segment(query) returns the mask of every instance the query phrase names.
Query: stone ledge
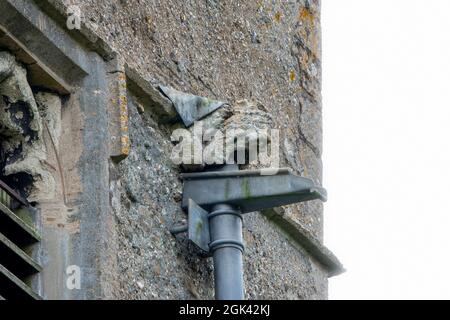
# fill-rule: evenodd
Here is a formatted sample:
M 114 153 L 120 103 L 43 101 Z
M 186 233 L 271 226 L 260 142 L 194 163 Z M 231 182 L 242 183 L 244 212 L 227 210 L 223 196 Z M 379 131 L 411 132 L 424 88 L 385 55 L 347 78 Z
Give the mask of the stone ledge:
M 179 118 L 178 114 L 172 102 L 166 97 L 162 93 L 157 87 L 142 77 L 137 70 L 133 69 L 127 64 L 125 64 L 125 73 L 127 78 L 127 82 L 129 90 L 132 91 L 141 102 L 145 103 L 145 107 L 155 115 L 156 115 L 161 122 L 167 123 Z
M 283 208 L 276 208 L 274 209 L 265 210 L 261 212 L 266 218 L 280 228 L 294 244 L 299 246 L 304 249 L 324 267 L 328 273 L 329 278 L 345 272 L 345 270 L 343 266 L 336 256 L 318 240 L 307 230 L 301 225 L 285 215 Z
M 76 40 L 84 44 L 104 58 L 107 61 L 113 59 L 118 53 L 103 39 L 96 34 L 87 24 L 82 21 L 80 30 L 67 30 L 70 36 Z M 66 25 L 67 13 L 68 7 L 59 1 L 57 0 L 34 0 L 33 2 L 45 13 L 60 25 L 64 26 Z
M 0 48 L 12 52 L 20 62 L 24 63 L 27 67 L 28 71 L 29 82 L 33 85 L 43 87 L 57 92 L 62 95 L 66 95 L 74 91 L 73 87 L 47 67 L 44 63 L 32 53 L 17 39 L 2 26 L 0 24 Z

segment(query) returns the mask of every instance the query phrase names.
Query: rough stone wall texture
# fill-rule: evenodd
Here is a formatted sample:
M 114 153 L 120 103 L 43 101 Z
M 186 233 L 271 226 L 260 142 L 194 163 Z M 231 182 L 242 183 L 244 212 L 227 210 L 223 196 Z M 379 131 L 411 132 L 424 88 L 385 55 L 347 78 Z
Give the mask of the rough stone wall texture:
M 168 85 L 180 90 L 234 103 L 242 99 L 251 99 L 262 103 L 274 117 L 274 127 L 281 130 L 281 166 L 287 166 L 321 184 L 321 121 L 320 2 L 312 0 L 284 1 L 237 1 L 199 0 L 195 1 L 167 0 L 104 1 L 100 0 L 60 0 L 66 5 L 78 5 L 90 26 L 122 55 L 128 63 L 150 82 Z M 168 141 L 170 128 L 155 123 L 136 101 L 130 104 L 130 132 L 132 147 L 130 156 L 115 169 L 112 203 L 118 222 L 120 283 L 119 298 L 211 298 L 213 293 L 211 260 L 199 258 L 182 240 L 173 238 L 167 230 L 171 223 L 185 218 L 179 207 L 181 184 L 178 178 L 179 169 L 171 164 Z M 245 260 L 247 298 L 327 298 L 327 276 L 308 255 L 298 248 L 294 248 L 278 230 L 262 217 L 255 213 L 246 216 L 244 234 L 247 245 Z M 322 206 L 318 200 L 286 208 L 286 213 L 322 240 Z
M 179 168 L 173 165 L 170 158 L 172 146 L 169 139 L 169 130 L 155 123 L 131 95 L 129 99 L 131 154 L 118 167 L 114 175 L 118 181 L 114 186 L 112 204 L 117 218 L 119 247 L 118 253 L 119 275 L 119 288 L 115 294 L 120 298 L 133 299 L 209 299 L 214 296 L 213 271 L 212 261 L 203 257 L 180 235 L 176 239 L 167 231 L 171 225 L 186 218 L 180 207 L 182 183 L 179 179 Z M 244 257 L 246 292 L 247 299 L 324 299 L 327 294 L 327 274 L 300 248 L 294 248 L 279 231 L 257 212 L 244 216 L 244 237 L 246 245 L 246 252 Z

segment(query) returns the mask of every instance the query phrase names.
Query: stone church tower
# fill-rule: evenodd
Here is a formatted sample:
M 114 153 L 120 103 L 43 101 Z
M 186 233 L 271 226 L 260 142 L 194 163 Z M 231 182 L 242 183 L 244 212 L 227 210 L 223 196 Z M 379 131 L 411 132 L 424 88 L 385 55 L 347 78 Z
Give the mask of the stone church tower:
M 231 123 L 259 129 L 261 125 L 279 132 L 279 167 L 289 167 L 295 175 L 308 178 L 317 186 L 321 186 L 322 170 L 320 0 L 289 0 L 283 1 L 157 0 L 0 0 L 0 299 L 214 299 L 214 267 L 212 259 L 196 249 L 184 234 L 171 234 L 170 228 L 187 220 L 183 207 L 183 172 L 202 172 L 206 165 L 186 166 L 174 164 L 172 132 L 181 128 L 192 130 L 180 108 L 187 108 L 189 116 L 222 130 Z M 327 299 L 328 278 L 343 272 L 343 266 L 323 244 L 323 208 L 321 200 L 314 200 L 243 215 L 244 269 L 245 299 Z M 192 110 L 186 101 L 204 102 L 208 110 Z

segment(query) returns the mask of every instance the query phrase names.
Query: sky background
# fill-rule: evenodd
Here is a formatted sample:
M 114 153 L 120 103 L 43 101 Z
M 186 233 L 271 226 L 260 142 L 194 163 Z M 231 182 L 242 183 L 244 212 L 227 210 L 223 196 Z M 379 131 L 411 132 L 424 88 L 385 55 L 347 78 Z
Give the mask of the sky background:
M 324 162 L 324 185 L 329 191 L 329 200 L 325 205 L 325 244 L 340 258 L 347 270 L 345 274 L 330 279 L 330 299 L 450 299 L 450 77 L 450 0 L 322 0 L 323 68 Z

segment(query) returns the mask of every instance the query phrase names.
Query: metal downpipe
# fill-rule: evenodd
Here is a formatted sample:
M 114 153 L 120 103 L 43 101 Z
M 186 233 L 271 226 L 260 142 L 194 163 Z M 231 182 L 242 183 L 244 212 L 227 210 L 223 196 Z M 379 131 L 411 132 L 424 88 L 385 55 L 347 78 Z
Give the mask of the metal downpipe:
M 243 261 L 242 257 L 244 249 L 242 234 L 242 215 L 234 208 L 225 204 L 220 204 L 213 207 L 213 211 L 209 215 L 210 235 L 211 239 L 210 248 L 213 254 L 215 287 L 215 298 L 218 300 L 244 300 L 243 269 Z

